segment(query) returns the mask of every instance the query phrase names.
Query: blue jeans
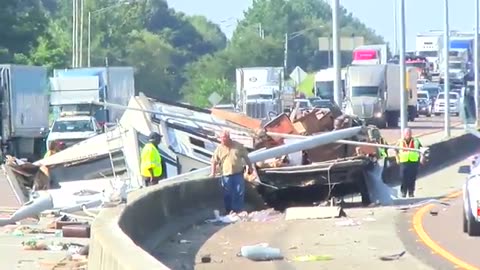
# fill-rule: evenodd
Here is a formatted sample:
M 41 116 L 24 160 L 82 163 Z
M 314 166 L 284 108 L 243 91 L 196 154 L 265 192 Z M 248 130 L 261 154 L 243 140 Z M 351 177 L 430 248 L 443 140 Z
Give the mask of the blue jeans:
M 223 190 L 224 200 L 225 211 L 228 213 L 232 211 L 239 213 L 238 212 L 244 211 L 244 205 L 245 185 L 244 181 L 243 173 L 232 174 L 234 175 L 221 176 L 221 183 Z

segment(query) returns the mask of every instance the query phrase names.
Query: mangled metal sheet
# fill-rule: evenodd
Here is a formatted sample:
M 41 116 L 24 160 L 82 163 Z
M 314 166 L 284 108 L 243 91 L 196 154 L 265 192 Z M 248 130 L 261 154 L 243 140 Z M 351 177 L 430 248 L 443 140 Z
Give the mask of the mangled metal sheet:
M 24 204 L 28 200 L 25 196 L 24 191 L 18 183 L 14 174 L 8 174 L 5 168 L 5 164 L 2 167 L 2 173 L 0 173 L 0 206 L 3 208 L 17 208 Z

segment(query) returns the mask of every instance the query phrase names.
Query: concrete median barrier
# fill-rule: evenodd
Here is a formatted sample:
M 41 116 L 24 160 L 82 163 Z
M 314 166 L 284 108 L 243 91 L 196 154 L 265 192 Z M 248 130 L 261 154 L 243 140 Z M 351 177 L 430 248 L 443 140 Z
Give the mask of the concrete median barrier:
M 89 269 L 118 270 L 157 269 L 169 269 L 155 258 L 154 250 L 163 242 L 179 232 L 212 217 L 214 209 L 222 209 L 223 205 L 220 187 L 217 179 L 182 180 L 182 179 L 165 181 L 155 186 L 142 189 L 129 194 L 128 202 L 126 205 L 103 209 L 93 224 L 89 260 Z M 445 164 L 459 160 L 476 152 L 480 147 L 480 140 L 469 134 L 435 144 L 430 147 L 430 162 L 421 168 L 421 174 L 425 175 L 438 169 Z M 385 182 L 391 183 L 398 182 L 398 165 L 393 162 L 384 171 L 383 177 Z M 248 186 L 247 193 L 247 201 L 252 208 L 261 208 L 265 205 L 257 193 Z
M 436 171 L 447 164 L 456 162 L 468 156 L 478 152 L 480 148 L 480 139 L 470 134 L 464 134 L 464 135 L 437 143 L 430 146 L 430 151 L 429 160 L 425 165 L 421 165 L 419 169 L 419 176 L 424 176 Z M 394 158 L 390 158 L 386 165 L 382 175 L 384 182 L 390 185 L 400 184 L 399 167 Z
M 92 226 L 92 233 L 88 269 L 118 270 L 157 269 L 169 269 L 152 255 L 155 248 L 170 237 L 193 225 L 213 217 L 213 209 L 223 209 L 223 200 L 218 179 L 200 179 L 198 180 L 170 180 L 162 182 L 155 186 L 141 189 L 129 194 L 128 202 L 125 206 L 102 210 Z M 262 208 L 265 204 L 251 187 L 246 187 L 246 198 L 249 208 Z

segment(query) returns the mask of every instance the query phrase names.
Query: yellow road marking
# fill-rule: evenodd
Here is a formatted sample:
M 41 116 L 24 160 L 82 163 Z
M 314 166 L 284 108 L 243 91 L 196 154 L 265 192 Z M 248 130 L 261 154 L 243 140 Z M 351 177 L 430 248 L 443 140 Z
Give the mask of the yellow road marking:
M 454 255 L 447 251 L 434 241 L 430 237 L 426 232 L 423 226 L 423 222 L 422 221 L 426 212 L 430 210 L 433 206 L 433 204 L 428 204 L 419 209 L 413 216 L 413 228 L 420 239 L 424 244 L 430 248 L 432 252 L 436 253 L 455 265 L 455 267 L 467 270 L 480 270 L 480 268 L 475 267 L 460 259 L 454 256 Z M 443 198 L 442 201 L 447 201 L 447 200 L 461 196 L 462 191 L 456 191 Z

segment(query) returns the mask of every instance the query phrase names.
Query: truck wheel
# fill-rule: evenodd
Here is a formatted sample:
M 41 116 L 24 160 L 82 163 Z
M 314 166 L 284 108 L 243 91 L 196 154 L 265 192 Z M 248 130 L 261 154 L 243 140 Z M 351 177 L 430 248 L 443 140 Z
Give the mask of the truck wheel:
M 435 116 L 440 116 L 442 114 L 440 113 L 434 113 Z
M 459 115 L 459 113 L 455 113 L 454 115 L 458 117 Z
M 467 217 L 465 211 L 465 207 L 463 207 L 463 232 L 466 233 L 468 232 L 468 222 Z
M 430 113 L 425 116 L 430 117 L 431 117 L 431 114 Z
M 468 214 L 469 216 L 469 217 L 467 221 L 467 227 L 468 235 L 471 236 L 480 236 L 480 223 L 475 221 L 475 217 L 472 214 L 470 210 Z
M 389 128 L 395 128 L 399 126 L 399 122 L 398 124 L 399 118 L 395 116 L 389 115 L 387 119 L 387 124 Z
M 385 119 L 380 119 L 379 121 L 378 119 L 377 126 L 378 128 L 383 129 L 387 127 L 387 123 Z

